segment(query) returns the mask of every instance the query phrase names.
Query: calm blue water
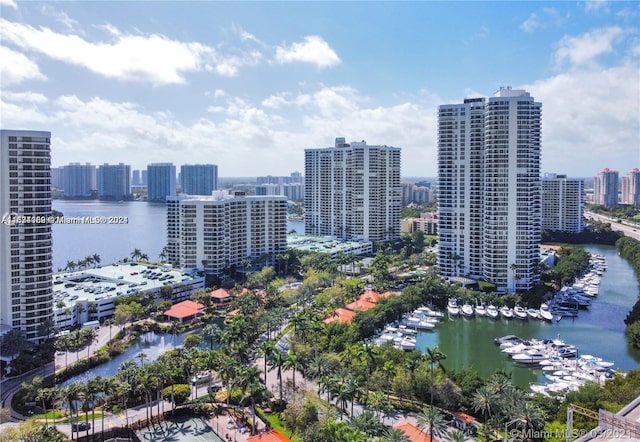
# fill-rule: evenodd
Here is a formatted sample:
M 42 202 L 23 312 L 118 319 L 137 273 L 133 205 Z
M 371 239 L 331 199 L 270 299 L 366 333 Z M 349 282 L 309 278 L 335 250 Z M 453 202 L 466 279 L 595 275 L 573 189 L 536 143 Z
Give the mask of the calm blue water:
M 53 264 L 54 272 L 65 267 L 67 261 L 77 261 L 94 254 L 100 255 L 102 264 L 107 264 L 128 257 L 135 248 L 142 250 L 152 260 L 157 260 L 162 249 L 166 243 L 166 206 L 162 203 L 151 203 L 142 201 L 122 202 L 78 201 L 53 200 L 52 208 L 59 211 L 67 217 L 102 216 L 128 217 L 128 224 L 103 225 L 99 224 L 57 224 L 53 226 Z M 288 222 L 287 231 L 294 229 L 299 233 L 304 233 L 304 222 Z
M 567 342 L 578 346 L 581 352 L 595 355 L 615 362 L 617 367 L 627 370 L 640 366 L 640 352 L 628 347 L 624 335 L 624 319 L 636 300 L 639 292 L 637 280 L 630 265 L 619 256 L 613 247 L 599 246 L 588 246 L 585 250 L 605 255 L 609 267 L 603 276 L 599 294 L 589 311 L 582 311 L 576 319 L 564 318 L 558 323 L 549 324 L 535 321 L 491 321 L 487 319 L 466 319 L 444 320 L 434 331 L 420 334 L 418 338 L 418 349 L 439 345 L 447 357 L 443 364 L 448 368 L 474 367 L 483 376 L 489 376 L 494 370 L 502 368 L 512 370 L 515 383 L 523 386 L 537 380 L 541 373 L 527 368 L 514 366 L 493 343 L 494 337 L 515 334 L 524 338 L 543 338 L 559 336 Z M 129 256 L 133 248 L 138 248 L 156 260 L 166 241 L 166 210 L 164 205 L 145 202 L 111 202 L 54 200 L 53 208 L 62 212 L 66 216 L 127 216 L 130 222 L 125 225 L 53 225 L 54 251 L 54 269 L 65 267 L 67 260 L 77 261 L 88 255 L 99 254 L 104 264 Z M 288 230 L 294 229 L 300 233 L 304 233 L 304 223 L 288 223 Z
M 142 351 L 145 356 L 143 360 L 144 364 L 157 360 L 160 355 L 174 348 L 180 347 L 188 333 L 175 335 L 165 334 L 156 334 L 152 332 L 148 332 L 139 336 L 133 344 L 123 353 L 114 357 L 107 362 L 91 369 L 64 382 L 61 386 L 66 386 L 76 381 L 85 382 L 98 376 L 107 377 L 111 377 L 116 375 L 119 368 L 124 361 L 132 360 L 139 364 L 141 362 L 138 356 Z M 75 359 L 70 359 L 69 364 L 75 363 Z
M 587 251 L 605 255 L 609 269 L 603 275 L 599 294 L 588 310 L 581 310 L 578 317 L 574 319 L 565 317 L 560 322 L 549 323 L 538 321 L 499 320 L 495 321 L 484 318 L 468 319 L 464 318 L 446 319 L 439 324 L 434 331 L 419 334 L 417 348 L 422 350 L 436 345 L 448 356 L 444 363 L 445 368 L 458 370 L 465 367 L 474 367 L 481 376 L 488 376 L 499 368 L 511 371 L 514 384 L 525 386 L 542 378 L 542 371 L 516 365 L 492 342 L 495 337 L 514 334 L 523 338 L 554 338 L 559 337 L 566 342 L 577 346 L 582 354 L 591 354 L 616 363 L 616 367 L 626 371 L 640 367 L 640 352 L 628 346 L 624 334 L 624 319 L 637 299 L 639 291 L 637 281 L 630 265 L 617 254 L 615 248 L 603 246 L 586 246 Z

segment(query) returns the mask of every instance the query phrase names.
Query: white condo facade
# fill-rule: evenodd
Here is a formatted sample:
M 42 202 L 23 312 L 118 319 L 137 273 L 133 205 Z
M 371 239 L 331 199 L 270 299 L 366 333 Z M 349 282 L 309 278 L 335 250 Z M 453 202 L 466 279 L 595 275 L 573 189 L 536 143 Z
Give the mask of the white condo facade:
M 584 188 L 584 180 L 576 178 L 569 178 L 565 175 L 552 174 L 550 173 L 545 175 L 542 181 L 542 230 L 560 231 L 574 233 L 582 232 L 585 228 L 584 219 L 585 193 Z
M 50 132 L 18 130 L 0 130 L 0 213 L 3 221 L 0 225 L 0 333 L 12 328 L 22 330 L 28 340 L 37 340 L 47 336 L 46 324 L 52 324 L 52 226 L 47 220 L 51 212 Z
M 264 257 L 267 264 L 273 264 L 279 255 L 286 251 L 286 223 L 287 207 L 286 196 L 246 196 L 242 191 L 231 194 L 221 191 L 216 191 L 210 196 L 201 196 L 181 195 L 167 198 L 168 261 L 182 268 L 203 270 L 208 274 L 219 275 L 232 266 L 239 268 L 249 261 Z
M 402 194 L 400 180 L 401 152 L 400 148 L 380 145 L 367 145 L 366 141 L 346 143 L 344 138 L 336 138 L 335 147 L 312 149 L 305 149 L 305 233 L 315 235 L 330 236 L 342 239 L 374 241 L 372 242 L 398 239 L 400 231 L 401 203 Z
M 540 259 L 539 252 L 541 229 L 540 139 L 541 107 L 527 91 L 502 88 L 492 97 L 467 99 L 461 104 L 441 105 L 438 111 L 438 231 L 439 243 L 438 262 L 441 274 L 447 277 L 465 276 L 495 283 L 498 292 L 517 292 L 531 289 L 540 279 L 536 270 Z

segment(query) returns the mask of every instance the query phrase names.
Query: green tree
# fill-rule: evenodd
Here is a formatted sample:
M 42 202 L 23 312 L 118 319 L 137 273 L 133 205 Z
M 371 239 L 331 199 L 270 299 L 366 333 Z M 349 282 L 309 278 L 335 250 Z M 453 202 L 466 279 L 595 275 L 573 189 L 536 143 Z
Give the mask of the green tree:
M 424 408 L 417 418 L 418 427 L 429 433 L 429 438 L 430 442 L 433 442 L 434 435 L 439 438 L 440 438 L 446 433 L 447 423 L 442 413 L 436 408 L 432 406 Z

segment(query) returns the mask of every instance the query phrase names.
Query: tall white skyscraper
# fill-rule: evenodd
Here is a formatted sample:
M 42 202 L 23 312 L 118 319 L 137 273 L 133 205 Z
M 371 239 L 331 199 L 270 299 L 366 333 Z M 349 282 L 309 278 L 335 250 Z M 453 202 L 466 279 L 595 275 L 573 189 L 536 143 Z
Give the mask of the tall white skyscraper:
M 501 88 L 493 97 L 467 99 L 461 104 L 443 105 L 439 107 L 438 126 L 438 186 L 439 250 L 438 261 L 441 274 L 448 277 L 463 276 L 489 281 L 495 284 L 499 292 L 516 292 L 531 289 L 540 280 L 537 272 L 541 227 L 540 141 L 541 107 L 526 91 Z
M 638 168 L 634 168 L 630 173 L 622 177 L 622 195 L 621 202 L 624 204 L 632 205 L 640 208 L 640 171 Z
M 559 175 L 550 173 L 545 175 L 542 181 L 542 230 L 562 231 L 574 233 L 578 233 L 584 230 L 584 206 L 585 202 L 584 191 L 584 180 L 576 178 L 569 178 L 565 175 Z
M 30 341 L 46 337 L 48 331 L 46 326 L 52 319 L 53 286 L 52 281 L 52 227 L 47 219 L 51 214 L 50 132 L 13 130 L 0 130 L 0 215 L 2 219 L 0 226 L 0 331 L 16 328 L 22 330 Z
M 594 203 L 597 204 L 602 205 L 607 208 L 615 208 L 618 204 L 619 182 L 619 172 L 606 168 L 594 177 Z
M 379 241 L 391 240 L 399 237 L 401 208 L 401 187 L 400 180 L 401 152 L 400 148 L 381 145 L 367 145 L 365 141 L 346 143 L 344 138 L 336 138 L 335 147 L 312 149 L 305 149 L 305 232 L 314 235 L 326 235 L 344 239 Z
M 176 167 L 171 163 L 155 163 L 147 165 L 147 178 L 148 200 L 156 202 L 164 202 L 168 196 L 176 196 Z
M 228 193 L 224 191 L 218 191 L 209 196 L 181 195 L 167 198 L 167 212 L 168 260 L 184 269 L 200 269 L 209 274 L 220 275 L 225 268 L 238 267 L 245 265 L 247 261 L 266 257 L 266 264 L 273 264 L 279 255 L 286 251 L 286 226 L 287 204 L 285 196 L 247 196 L 242 192 Z

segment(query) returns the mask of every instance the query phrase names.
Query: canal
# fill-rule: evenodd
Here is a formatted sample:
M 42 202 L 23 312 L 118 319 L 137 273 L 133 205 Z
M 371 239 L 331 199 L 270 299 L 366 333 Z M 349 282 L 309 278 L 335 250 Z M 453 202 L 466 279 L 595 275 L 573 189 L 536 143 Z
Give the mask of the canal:
M 631 266 L 618 255 L 615 247 L 590 245 L 583 248 L 588 251 L 606 256 L 608 268 L 602 278 L 599 293 L 588 310 L 581 310 L 578 317 L 574 319 L 565 317 L 559 322 L 547 323 L 539 321 L 498 320 L 494 321 L 484 318 L 467 319 L 463 318 L 451 319 L 445 318 L 432 332 L 424 332 L 418 335 L 417 348 L 421 350 L 437 345 L 447 357 L 442 364 L 448 369 L 459 370 L 470 367 L 476 370 L 481 377 L 489 377 L 495 370 L 502 369 L 512 372 L 513 383 L 526 388 L 530 383 L 542 380 L 542 371 L 515 365 L 494 343 L 494 337 L 512 334 L 525 338 L 561 338 L 567 343 L 576 345 L 581 353 L 594 355 L 616 363 L 615 367 L 626 371 L 640 367 L 640 352 L 627 344 L 624 333 L 624 319 L 637 299 L 639 293 L 637 280 Z

